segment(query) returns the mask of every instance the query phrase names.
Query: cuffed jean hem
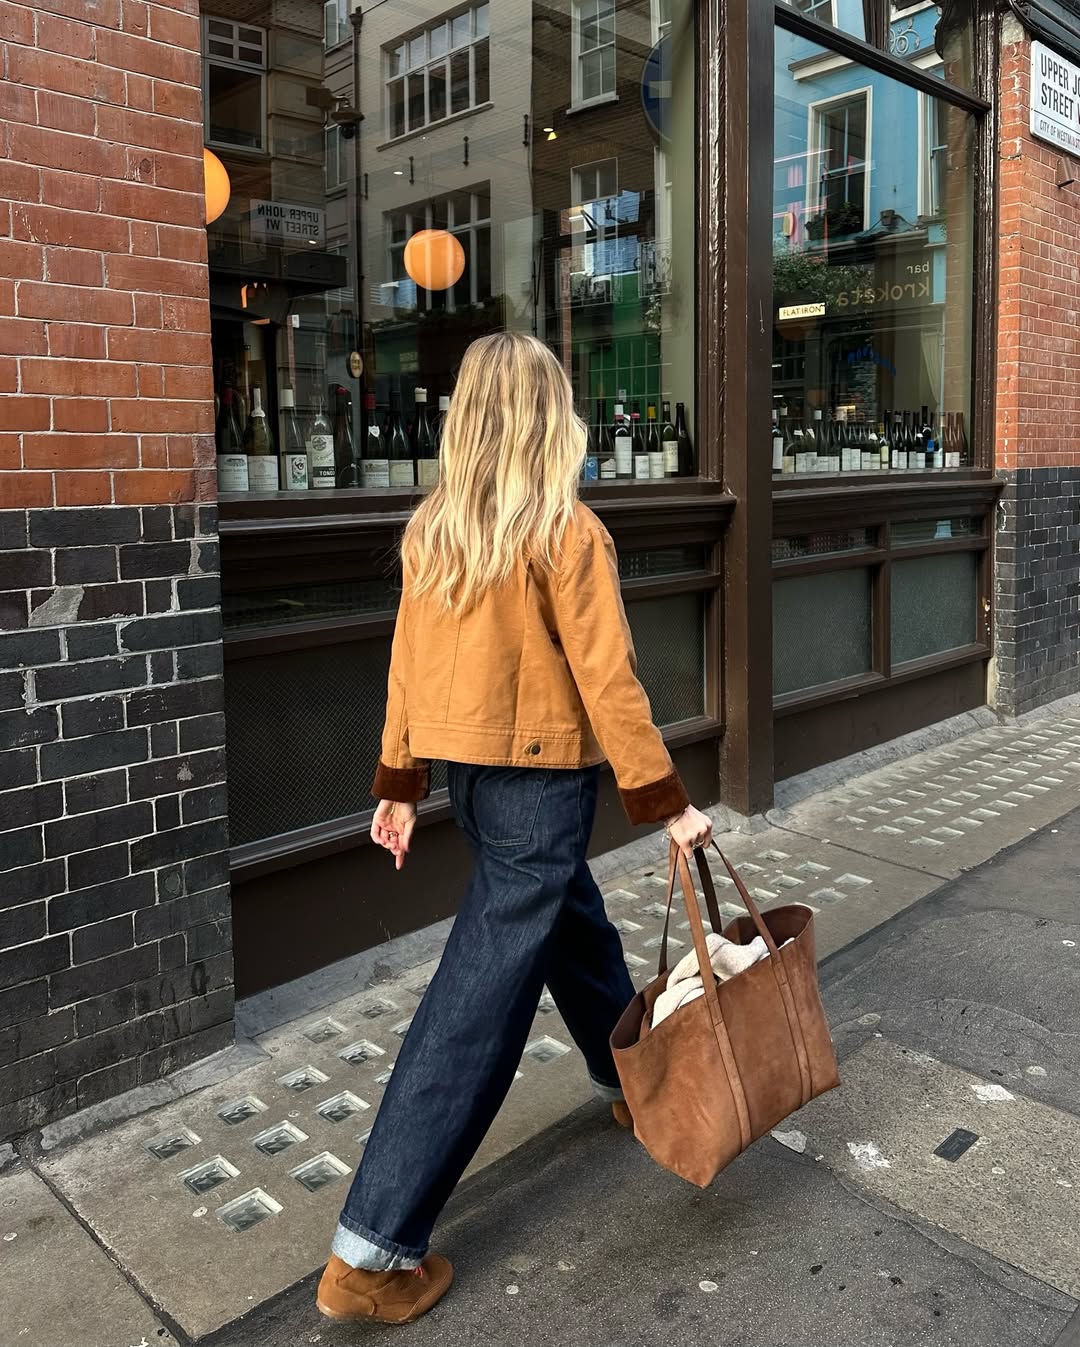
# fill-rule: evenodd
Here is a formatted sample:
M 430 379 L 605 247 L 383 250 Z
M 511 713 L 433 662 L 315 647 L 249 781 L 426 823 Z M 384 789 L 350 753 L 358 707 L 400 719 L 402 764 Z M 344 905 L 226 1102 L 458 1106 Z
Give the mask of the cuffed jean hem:
M 625 1097 L 621 1085 L 609 1085 L 590 1077 L 591 1084 L 594 1092 L 599 1099 L 607 1103 L 625 1102 Z
M 331 1247 L 333 1253 L 351 1267 L 372 1271 L 413 1270 L 420 1266 L 425 1252 L 405 1248 L 359 1227 L 354 1229 L 344 1225 L 344 1216 L 338 1223 Z

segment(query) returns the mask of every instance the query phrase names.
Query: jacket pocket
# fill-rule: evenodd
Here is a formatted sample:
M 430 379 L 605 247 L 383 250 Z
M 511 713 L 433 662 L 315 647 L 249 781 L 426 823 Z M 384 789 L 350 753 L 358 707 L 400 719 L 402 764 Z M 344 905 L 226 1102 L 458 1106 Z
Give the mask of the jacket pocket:
M 514 768 L 491 768 L 479 777 L 473 788 L 473 813 L 479 835 L 486 845 L 497 847 L 521 847 L 531 842 L 550 775 L 546 769 Z

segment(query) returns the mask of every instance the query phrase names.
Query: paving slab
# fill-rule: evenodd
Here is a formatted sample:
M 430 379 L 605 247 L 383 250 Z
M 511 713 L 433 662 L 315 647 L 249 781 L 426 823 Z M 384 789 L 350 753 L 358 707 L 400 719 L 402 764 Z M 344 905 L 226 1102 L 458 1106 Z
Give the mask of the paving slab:
M 700 1192 L 656 1167 L 631 1137 L 615 1133 L 601 1111 L 591 1106 L 478 1177 L 450 1206 L 438 1245 L 456 1262 L 455 1290 L 439 1308 L 408 1330 L 415 1347 L 485 1347 L 513 1343 L 529 1347 L 652 1347 L 668 1342 L 688 1347 L 1025 1347 L 1054 1343 L 1068 1319 L 1073 1302 L 1019 1273 L 1009 1277 L 977 1251 L 870 1201 L 838 1180 L 829 1170 L 766 1139 L 733 1164 L 709 1191 Z M 205 1347 L 347 1347 L 361 1340 L 357 1328 L 323 1321 L 314 1308 L 314 1277 L 211 1339 Z M 363 1338 L 389 1342 L 394 1330 L 365 1330 Z
M 974 1244 L 1077 1299 L 1080 1292 L 1080 1119 L 1012 1093 L 999 1083 L 966 1073 L 881 1037 L 865 1045 L 844 1061 L 842 1088 L 816 1101 L 784 1125 L 807 1135 L 808 1149 L 845 1180 Z
M 769 821 L 809 837 L 826 838 L 892 862 L 942 877 L 955 877 L 1066 814 L 1080 803 L 1080 718 L 1069 715 L 1029 723 L 994 726 L 866 775 L 769 815 Z
M 28 1169 L 14 1169 L 0 1176 L 0 1339 L 6 1347 L 62 1347 L 75 1342 L 81 1347 L 176 1347 L 176 1340 L 90 1236 L 73 1219 L 43 1181 Z

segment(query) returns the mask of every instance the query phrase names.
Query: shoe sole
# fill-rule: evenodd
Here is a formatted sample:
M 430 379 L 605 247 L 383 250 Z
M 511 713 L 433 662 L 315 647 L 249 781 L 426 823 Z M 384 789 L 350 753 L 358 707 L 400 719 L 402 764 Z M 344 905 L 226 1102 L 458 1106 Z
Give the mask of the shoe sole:
M 316 1305 L 319 1312 L 327 1319 L 337 1322 L 363 1322 L 380 1323 L 395 1326 L 405 1325 L 414 1322 L 435 1307 L 446 1295 L 453 1283 L 453 1270 L 439 1283 L 433 1283 L 424 1297 L 417 1301 L 407 1315 L 401 1318 L 388 1318 L 378 1314 L 356 1314 L 342 1313 L 332 1310 L 317 1299 Z

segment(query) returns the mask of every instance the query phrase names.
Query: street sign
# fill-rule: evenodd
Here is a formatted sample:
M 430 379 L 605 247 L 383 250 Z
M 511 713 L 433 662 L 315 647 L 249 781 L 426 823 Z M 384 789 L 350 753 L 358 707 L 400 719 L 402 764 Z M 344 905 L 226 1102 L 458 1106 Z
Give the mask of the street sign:
M 1030 131 L 1032 135 L 1074 155 L 1080 154 L 1080 68 L 1040 42 L 1031 42 L 1030 68 Z
M 643 112 L 647 121 L 655 134 L 664 141 L 671 141 L 672 102 L 673 98 L 672 42 L 669 34 L 661 38 L 650 51 L 644 64 L 641 79 L 641 99 Z
M 326 214 L 322 209 L 295 202 L 252 199 L 250 206 L 251 239 L 261 241 L 275 241 L 308 242 L 321 245 L 325 243 L 326 233 Z

